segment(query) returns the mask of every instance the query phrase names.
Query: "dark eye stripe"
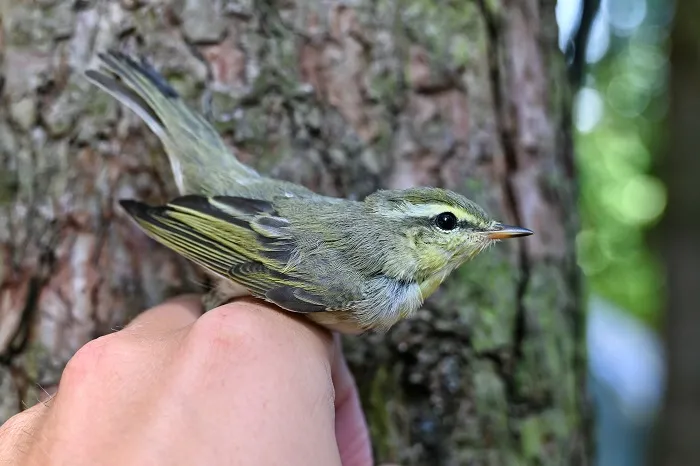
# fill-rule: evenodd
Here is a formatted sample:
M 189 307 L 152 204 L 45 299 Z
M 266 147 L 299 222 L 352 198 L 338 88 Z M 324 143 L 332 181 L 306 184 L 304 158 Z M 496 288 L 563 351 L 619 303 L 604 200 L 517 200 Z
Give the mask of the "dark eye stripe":
M 467 229 L 479 231 L 485 230 L 484 229 L 467 220 L 458 220 L 458 227 L 462 229 Z
M 409 217 L 404 220 L 407 225 L 434 226 L 436 217 Z M 458 219 L 457 224 L 457 228 L 462 229 L 477 231 L 485 231 L 486 228 L 477 225 L 468 220 L 462 219 Z

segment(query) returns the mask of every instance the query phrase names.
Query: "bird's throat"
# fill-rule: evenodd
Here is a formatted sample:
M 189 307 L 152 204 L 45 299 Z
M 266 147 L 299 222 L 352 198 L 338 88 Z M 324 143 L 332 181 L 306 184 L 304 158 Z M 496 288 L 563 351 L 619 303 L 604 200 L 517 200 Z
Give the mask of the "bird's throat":
M 427 299 L 440 285 L 445 279 L 447 274 L 441 273 L 436 273 L 421 282 L 419 286 L 420 286 L 421 293 L 423 300 Z

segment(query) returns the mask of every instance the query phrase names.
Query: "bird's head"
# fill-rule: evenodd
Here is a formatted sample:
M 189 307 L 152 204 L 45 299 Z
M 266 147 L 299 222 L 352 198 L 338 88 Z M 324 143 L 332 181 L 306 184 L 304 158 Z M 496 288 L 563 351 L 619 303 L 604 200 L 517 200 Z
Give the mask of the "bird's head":
M 479 253 L 498 240 L 531 235 L 533 232 L 527 229 L 503 224 L 489 217 L 479 205 L 461 195 L 451 191 L 437 188 L 413 188 L 404 190 L 379 190 L 367 198 L 365 203 L 373 213 L 385 219 L 404 244 L 395 250 L 398 257 L 392 258 L 391 263 L 397 270 L 411 268 L 408 263 L 415 264 L 414 280 L 421 282 L 428 280 L 438 282 L 430 285 L 430 293 L 454 269 Z

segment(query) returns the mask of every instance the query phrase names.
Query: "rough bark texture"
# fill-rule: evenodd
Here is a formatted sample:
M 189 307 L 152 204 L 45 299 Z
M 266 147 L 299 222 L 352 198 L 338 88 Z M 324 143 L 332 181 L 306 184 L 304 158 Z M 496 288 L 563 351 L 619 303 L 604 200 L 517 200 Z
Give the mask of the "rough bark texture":
M 582 321 L 574 259 L 575 203 L 566 73 L 556 45 L 555 1 L 425 0 L 334 1 L 306 0 L 124 0 L 118 1 L 0 0 L 3 90 L 0 117 L 0 421 L 36 401 L 58 381 L 65 362 L 85 341 L 124 325 L 136 313 L 175 293 L 197 289 L 203 275 L 135 229 L 115 203 L 126 196 L 158 203 L 176 194 L 159 142 L 134 115 L 84 81 L 79 72 L 94 64 L 96 52 L 115 46 L 147 55 L 193 105 L 203 108 L 246 161 L 263 171 L 328 194 L 360 198 L 378 188 L 436 185 L 460 191 L 488 208 L 495 217 L 536 230 L 532 238 L 500 244 L 457 272 L 414 320 L 400 324 L 387 336 L 370 335 L 346 339 L 348 357 L 360 385 L 378 459 L 406 464 L 465 465 L 579 464 L 586 461 L 583 407 Z

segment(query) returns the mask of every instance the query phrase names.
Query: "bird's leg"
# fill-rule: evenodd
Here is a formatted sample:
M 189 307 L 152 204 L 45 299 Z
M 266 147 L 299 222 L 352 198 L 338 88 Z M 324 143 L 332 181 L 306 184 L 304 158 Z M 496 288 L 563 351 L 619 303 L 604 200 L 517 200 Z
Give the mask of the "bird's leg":
M 217 282 L 213 288 L 202 296 L 202 303 L 205 312 L 228 303 L 232 300 L 239 297 L 250 296 L 250 294 L 246 288 L 233 282 L 221 280 Z
M 221 296 L 216 288 L 215 288 L 201 296 L 201 300 L 203 307 L 205 313 L 215 308 L 227 303 L 230 299 L 224 296 Z

